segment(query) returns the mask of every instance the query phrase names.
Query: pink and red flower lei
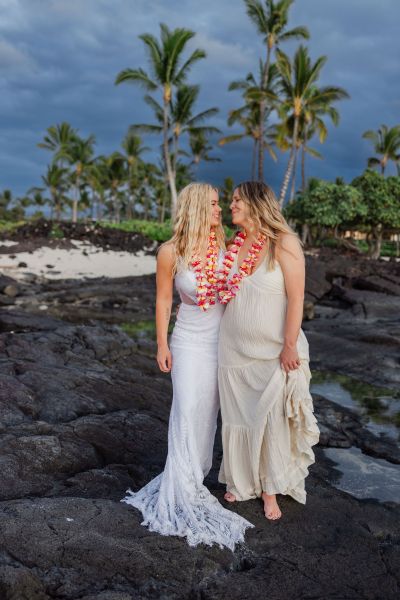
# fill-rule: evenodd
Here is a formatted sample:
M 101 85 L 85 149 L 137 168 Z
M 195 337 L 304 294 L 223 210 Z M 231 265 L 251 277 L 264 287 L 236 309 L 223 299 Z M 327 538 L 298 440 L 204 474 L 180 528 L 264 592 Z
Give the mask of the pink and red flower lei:
M 233 264 L 235 255 L 237 255 L 246 238 L 246 232 L 239 232 L 235 238 L 233 243 L 225 254 L 222 268 L 218 275 L 218 296 L 221 304 L 226 304 L 235 297 L 240 287 L 241 281 L 247 276 L 251 274 L 256 263 L 260 252 L 265 244 L 266 236 L 259 233 L 256 241 L 252 243 L 247 255 L 240 266 L 238 270 L 230 279 L 227 279 Z
M 238 272 L 228 279 L 229 274 L 233 264 L 235 256 L 238 253 L 246 238 L 246 232 L 239 232 L 236 236 L 233 243 L 225 254 L 222 267 L 218 272 L 217 270 L 218 254 L 215 232 L 211 231 L 208 244 L 204 274 L 202 269 L 200 257 L 197 255 L 192 256 L 191 266 L 195 273 L 197 286 L 196 293 L 196 297 L 197 305 L 204 311 L 216 303 L 217 298 L 221 304 L 226 304 L 236 296 L 243 278 L 251 274 L 266 240 L 265 235 L 260 234 L 250 248 L 248 253 L 239 268 Z
M 193 256 L 191 262 L 191 266 L 195 273 L 197 286 L 196 295 L 197 305 L 204 311 L 216 303 L 216 287 L 217 280 L 216 276 L 218 257 L 218 251 L 215 233 L 216 232 L 212 231 L 210 233 L 206 257 L 206 264 L 203 272 L 200 258 L 197 254 Z

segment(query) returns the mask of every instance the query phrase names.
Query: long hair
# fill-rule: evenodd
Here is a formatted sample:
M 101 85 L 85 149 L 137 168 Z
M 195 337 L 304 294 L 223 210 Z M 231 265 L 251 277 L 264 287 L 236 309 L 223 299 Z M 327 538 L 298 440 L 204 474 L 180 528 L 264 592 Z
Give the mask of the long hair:
M 250 218 L 256 229 L 266 236 L 268 269 L 273 269 L 275 258 L 275 254 L 277 241 L 281 233 L 287 233 L 295 236 L 299 239 L 297 233 L 289 226 L 282 213 L 279 204 L 273 191 L 268 185 L 262 182 L 254 181 L 247 181 L 239 184 L 235 189 L 240 198 L 250 209 Z
M 188 268 L 193 253 L 200 251 L 208 241 L 211 225 L 211 210 L 210 197 L 213 191 L 218 191 L 218 189 L 207 183 L 191 183 L 181 190 L 178 196 L 177 209 L 174 225 L 174 232 L 170 242 L 174 246 L 175 260 L 173 268 L 174 275 L 178 268 L 178 263 L 184 268 Z M 214 229 L 218 247 L 224 249 L 225 247 L 224 234 L 222 223 Z

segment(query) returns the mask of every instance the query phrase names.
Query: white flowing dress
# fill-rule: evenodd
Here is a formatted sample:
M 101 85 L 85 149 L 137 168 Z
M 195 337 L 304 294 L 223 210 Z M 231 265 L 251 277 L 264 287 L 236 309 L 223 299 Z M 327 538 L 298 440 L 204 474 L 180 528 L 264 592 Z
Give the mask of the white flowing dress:
M 173 398 L 169 422 L 168 439 L 168 454 L 164 471 L 135 494 L 130 489 L 123 501 L 139 509 L 144 517 L 142 524 L 163 535 L 173 535 L 186 537 L 189 545 L 194 546 L 201 543 L 234 549 L 236 543 L 243 541 L 245 530 L 253 525 L 235 513 L 224 508 L 202 483 L 211 468 L 219 405 L 218 384 L 218 335 L 224 307 L 218 303 L 204 313 L 196 304 L 196 280 L 193 270 L 178 270 L 175 282 L 181 301 L 176 323 L 171 338 Z M 221 252 L 219 259 L 221 264 L 223 256 Z
M 296 343 L 301 365 L 287 374 L 281 366 L 279 357 L 283 347 L 287 305 L 287 297 L 283 272 L 277 260 L 272 270 L 268 270 L 266 259 L 251 275 L 243 279 L 237 296 L 229 302 L 221 323 L 219 343 L 219 384 L 222 420 L 223 460 L 218 478 L 239 501 L 260 497 L 263 491 L 269 494 L 288 494 L 302 504 L 306 501 L 305 480 L 309 466 L 315 461 L 312 447 L 319 441 L 319 431 L 313 411 L 313 403 L 309 388 L 311 375 L 309 367 L 309 345 L 304 333 L 301 329 Z M 232 268 L 237 271 L 237 258 Z

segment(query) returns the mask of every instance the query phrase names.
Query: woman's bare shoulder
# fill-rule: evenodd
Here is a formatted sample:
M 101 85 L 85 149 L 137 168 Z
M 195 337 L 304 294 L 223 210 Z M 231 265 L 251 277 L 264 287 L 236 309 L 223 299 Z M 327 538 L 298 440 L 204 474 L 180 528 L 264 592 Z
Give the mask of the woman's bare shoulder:
M 302 248 L 301 243 L 296 233 L 291 233 L 283 232 L 280 233 L 276 243 L 276 249 L 277 257 L 284 258 L 289 253 L 293 258 L 300 259 L 304 257 Z
M 172 264 L 175 258 L 175 248 L 173 242 L 169 240 L 160 245 L 157 251 L 157 262 L 163 264 Z

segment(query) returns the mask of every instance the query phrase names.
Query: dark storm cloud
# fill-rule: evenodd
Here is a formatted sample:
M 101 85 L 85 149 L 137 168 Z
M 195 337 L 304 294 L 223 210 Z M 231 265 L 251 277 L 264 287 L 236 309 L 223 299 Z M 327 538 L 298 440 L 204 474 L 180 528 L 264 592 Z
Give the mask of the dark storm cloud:
M 150 0 L 0 0 L 0 104 L 0 188 L 10 187 L 17 193 L 24 193 L 29 187 L 40 184 L 40 176 L 45 170 L 48 154 L 35 146 L 49 125 L 66 120 L 85 134 L 94 133 L 97 139 L 97 153 L 107 153 L 117 149 L 130 123 L 148 121 L 152 115 L 142 101 L 142 91 L 134 86 L 113 86 L 116 73 L 126 67 L 147 66 L 143 45 L 137 36 L 144 32 L 158 33 L 158 24 L 165 21 L 170 27 L 183 26 L 191 28 L 198 33 L 191 46 L 205 48 L 209 57 L 194 67 L 190 81 L 202 84 L 199 110 L 212 106 L 220 106 L 221 112 L 214 122 L 227 133 L 231 131 L 225 126 L 228 110 L 239 105 L 240 95 L 227 91 L 228 82 L 257 70 L 258 58 L 263 52 L 262 44 L 247 16 L 242 0 L 187 0 L 178 2 Z M 327 178 L 342 176 L 349 180 L 363 169 L 370 147 L 360 136 L 366 129 L 399 122 L 400 94 L 398 63 L 400 44 L 396 28 L 400 13 L 399 0 L 323 0 L 297 0 L 291 14 L 291 25 L 307 25 L 311 33 L 310 52 L 314 59 L 323 54 L 329 56 L 321 82 L 346 87 L 352 99 L 338 104 L 342 119 L 338 128 L 330 126 L 328 141 L 321 147 L 314 143 L 326 158 L 322 161 L 308 159 L 308 173 Z M 198 176 L 219 183 L 229 174 L 238 180 L 249 177 L 251 148 L 249 141 L 215 150 L 224 162 L 202 165 Z M 278 189 L 288 155 L 282 155 L 277 164 L 266 159 L 267 178 Z M 156 151 L 159 142 L 146 139 Z M 290 44 L 284 48 L 291 53 L 296 45 Z

